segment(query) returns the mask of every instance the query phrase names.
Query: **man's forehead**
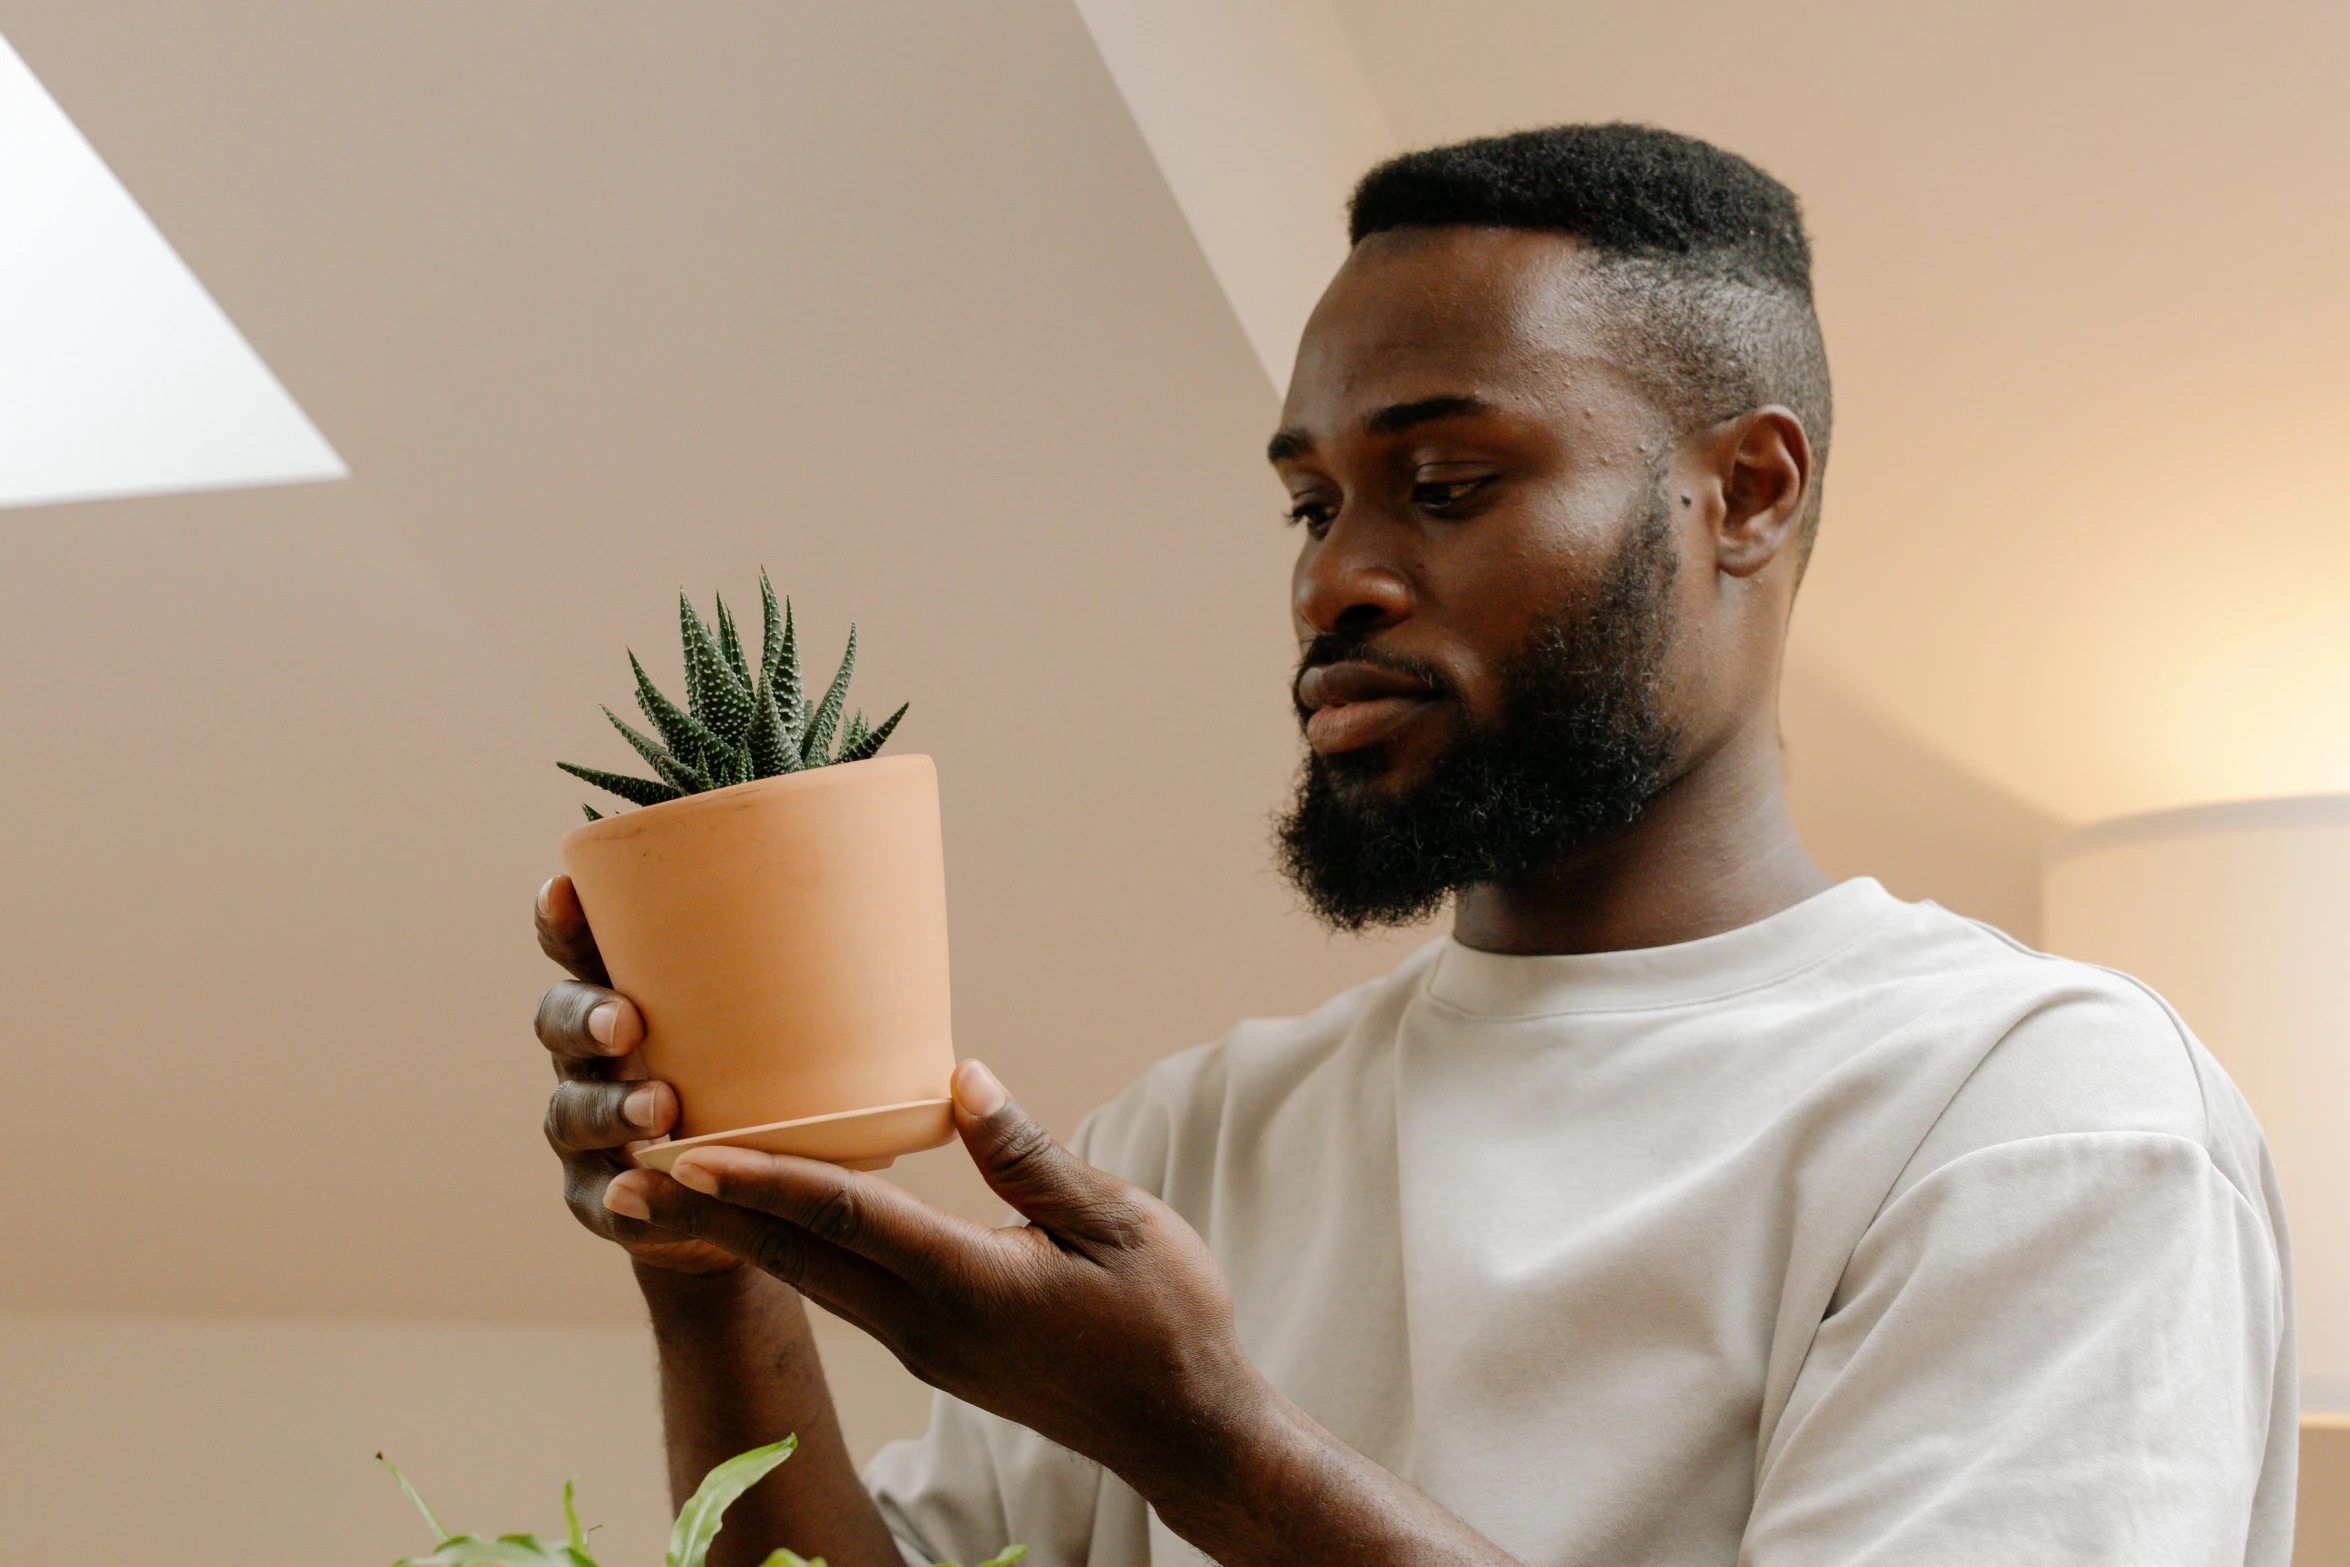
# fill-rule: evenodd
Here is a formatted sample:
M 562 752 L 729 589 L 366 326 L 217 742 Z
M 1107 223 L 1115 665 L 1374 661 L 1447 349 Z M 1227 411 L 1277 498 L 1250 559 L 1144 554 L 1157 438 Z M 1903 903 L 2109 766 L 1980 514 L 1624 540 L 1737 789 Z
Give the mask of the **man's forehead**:
M 1500 408 L 1546 404 L 1620 378 L 1583 249 L 1569 237 L 1514 230 L 1455 228 L 1376 235 L 1356 247 L 1313 314 L 1302 340 L 1282 420 L 1285 433 L 1326 434 L 1392 420 L 1389 410 L 1442 400 Z

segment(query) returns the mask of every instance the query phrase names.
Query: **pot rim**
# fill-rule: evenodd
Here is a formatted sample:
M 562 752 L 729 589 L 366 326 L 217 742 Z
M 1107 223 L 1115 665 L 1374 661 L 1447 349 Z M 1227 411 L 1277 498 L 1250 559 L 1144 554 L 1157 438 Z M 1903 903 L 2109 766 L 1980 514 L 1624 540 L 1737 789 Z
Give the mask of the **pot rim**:
M 697 815 L 740 808 L 763 797 L 856 786 L 898 772 L 919 768 L 935 771 L 935 764 L 926 753 L 902 753 L 825 765 L 692 794 L 650 806 L 633 807 L 572 828 L 561 838 L 561 849 L 600 838 L 630 836 L 657 826 L 682 826 Z

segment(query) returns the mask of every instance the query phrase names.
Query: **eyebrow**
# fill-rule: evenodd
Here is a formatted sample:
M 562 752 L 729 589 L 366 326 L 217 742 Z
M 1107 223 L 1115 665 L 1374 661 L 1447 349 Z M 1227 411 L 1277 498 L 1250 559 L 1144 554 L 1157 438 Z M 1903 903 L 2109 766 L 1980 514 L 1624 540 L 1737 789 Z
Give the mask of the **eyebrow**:
M 1448 394 L 1390 405 L 1370 414 L 1363 423 L 1366 433 L 1380 436 L 1399 433 L 1426 423 L 1489 411 L 1492 404 L 1467 394 Z M 1312 453 L 1315 447 L 1311 436 L 1301 429 L 1289 428 L 1276 433 L 1267 444 L 1267 460 L 1275 463 Z

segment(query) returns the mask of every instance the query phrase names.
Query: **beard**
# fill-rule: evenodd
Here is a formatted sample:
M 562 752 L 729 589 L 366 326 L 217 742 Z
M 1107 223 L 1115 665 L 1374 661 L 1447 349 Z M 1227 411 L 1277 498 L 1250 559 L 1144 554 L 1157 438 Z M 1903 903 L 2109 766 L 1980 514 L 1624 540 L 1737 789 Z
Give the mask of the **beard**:
M 1661 711 L 1660 690 L 1672 619 L 1670 591 L 1677 567 L 1668 505 L 1660 492 L 1595 588 L 1553 611 L 1503 666 L 1501 716 L 1489 726 L 1468 725 L 1415 782 L 1391 794 L 1375 784 L 1389 749 L 1381 744 L 1327 757 L 1309 752 L 1292 803 L 1276 822 L 1277 864 L 1321 922 L 1340 931 L 1418 923 L 1468 886 L 1527 876 L 1636 819 L 1674 777 L 1676 738 Z M 1412 673 L 1458 707 L 1458 697 L 1434 668 L 1373 651 L 1366 637 L 1331 634 L 1314 639 L 1300 669 L 1350 658 Z

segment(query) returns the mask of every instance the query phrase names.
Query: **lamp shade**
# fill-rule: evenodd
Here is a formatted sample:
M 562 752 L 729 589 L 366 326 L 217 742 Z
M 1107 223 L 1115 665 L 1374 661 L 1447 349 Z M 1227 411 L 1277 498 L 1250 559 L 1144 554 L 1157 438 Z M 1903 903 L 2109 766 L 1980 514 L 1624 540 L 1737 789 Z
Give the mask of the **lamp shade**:
M 2125 971 L 2154 987 L 2173 1005 L 2238 1085 L 2262 1123 L 2276 1161 L 2291 1227 L 2304 1409 L 2350 1411 L 2350 1011 L 2343 992 L 2350 979 L 2350 794 L 2232 803 L 2121 818 L 2070 832 L 2051 845 L 2044 874 L 2042 941 L 2053 952 Z

